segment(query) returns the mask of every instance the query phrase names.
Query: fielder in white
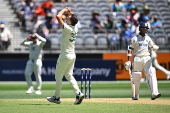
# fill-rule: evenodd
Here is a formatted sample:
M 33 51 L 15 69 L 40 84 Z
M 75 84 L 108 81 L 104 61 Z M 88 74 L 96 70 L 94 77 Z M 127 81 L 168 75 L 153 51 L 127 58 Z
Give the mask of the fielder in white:
M 44 44 L 45 46 L 46 41 L 47 40 L 36 33 L 32 34 L 30 34 L 25 40 L 20 43 L 20 45 L 27 47 L 28 47 L 30 52 L 29 53 L 29 60 L 27 62 L 25 70 L 25 78 L 27 82 L 28 88 L 29 89 L 25 92 L 28 94 L 33 93 L 34 91 L 34 88 L 32 82 L 31 76 L 33 72 L 34 72 L 37 84 L 37 90 L 35 92 L 38 96 L 39 95 L 41 95 L 42 80 L 41 76 L 42 60 L 42 51 Z
M 170 78 L 170 71 L 166 70 L 165 68 L 160 65 L 159 64 L 157 60 L 157 53 L 155 51 L 151 51 L 151 53 L 152 65 L 157 69 L 161 71 L 166 75 L 168 81 Z M 145 78 L 142 78 L 141 80 L 142 82 L 145 81 Z
M 50 103 L 51 102 L 59 104 L 61 103 L 60 98 L 60 94 L 62 86 L 62 81 L 63 75 L 69 81 L 73 88 L 76 96 L 76 101 L 73 103 L 76 105 L 81 103 L 84 98 L 84 94 L 82 93 L 81 92 L 78 86 L 77 82 L 73 76 L 73 71 L 76 58 L 75 49 L 75 42 L 78 30 L 77 26 L 76 25 L 78 21 L 77 16 L 72 12 L 70 8 L 66 7 L 58 13 L 57 18 L 62 28 L 62 36 L 60 40 L 60 46 L 61 52 L 57 61 L 56 68 L 55 78 L 56 80 L 56 89 L 54 95 L 51 97 L 47 97 L 47 99 Z M 68 14 L 68 17 L 66 18 L 66 22 L 65 24 L 62 18 L 62 17 L 63 14 Z
M 152 60 L 149 53 L 148 48 L 149 47 L 154 51 L 158 50 L 160 48 L 156 45 L 154 45 L 154 44 L 150 37 L 146 34 L 148 29 L 149 29 L 147 23 L 141 23 L 139 27 L 139 31 L 140 31 L 139 35 L 135 36 L 131 39 L 131 43 L 129 46 L 129 48 L 133 51 L 134 57 L 132 63 L 132 73 L 133 81 L 135 85 L 135 89 L 133 90 L 132 88 L 132 95 L 134 90 L 135 90 L 135 96 L 132 96 L 132 100 L 138 100 L 139 96 L 139 92 L 141 76 L 142 73 L 141 73 L 143 70 L 146 77 L 148 86 L 150 88 L 152 96 L 151 95 L 151 100 L 155 100 L 155 99 L 160 97 L 161 95 L 158 91 L 158 86 L 157 81 L 155 68 L 152 65 Z M 125 66 L 126 70 L 130 70 L 128 69 L 131 68 L 131 62 L 129 61 L 125 63 Z M 128 57 L 132 56 L 130 55 L 132 54 L 128 54 Z
M 167 80 L 169 80 L 170 78 L 170 71 L 167 70 L 163 67 L 159 65 L 157 59 L 157 55 L 155 51 L 151 51 L 151 53 L 152 63 L 155 68 L 161 71 L 166 74 Z

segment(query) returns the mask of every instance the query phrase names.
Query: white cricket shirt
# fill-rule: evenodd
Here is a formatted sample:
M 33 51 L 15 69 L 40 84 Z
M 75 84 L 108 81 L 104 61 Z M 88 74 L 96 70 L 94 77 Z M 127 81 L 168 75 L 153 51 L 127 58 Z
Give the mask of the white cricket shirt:
M 141 35 L 136 35 L 138 36 L 134 36 L 131 40 L 131 42 L 130 47 L 134 48 L 133 53 L 134 55 L 139 56 L 149 56 L 150 54 L 148 50 L 148 47 L 152 47 L 154 44 L 151 38 L 147 35 L 146 34 L 143 38 Z
M 62 31 L 62 36 L 60 40 L 60 45 L 61 53 L 75 53 L 75 42 L 78 30 L 77 26 L 74 26 L 68 25 L 65 23 L 64 22 L 64 27 Z
M 40 36 L 39 35 L 36 43 L 37 44 L 33 44 L 33 42 L 31 41 L 27 41 L 27 40 L 26 38 L 23 42 L 22 41 L 20 45 L 28 47 L 30 52 L 29 53 L 29 59 L 35 60 L 38 59 L 42 59 L 42 51 L 44 44 L 45 46 L 46 40 L 46 39 Z

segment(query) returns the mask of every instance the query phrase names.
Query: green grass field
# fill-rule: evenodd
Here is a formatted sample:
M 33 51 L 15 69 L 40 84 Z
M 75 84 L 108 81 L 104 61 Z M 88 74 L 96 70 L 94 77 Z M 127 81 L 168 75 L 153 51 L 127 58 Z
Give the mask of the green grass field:
M 70 84 L 64 82 L 63 85 L 61 93 L 61 99 L 62 103 L 58 105 L 58 104 L 51 103 L 47 101 L 46 102 L 46 97 L 51 96 L 54 94 L 55 86 L 55 82 L 43 82 L 42 93 L 42 95 L 30 94 L 25 94 L 26 90 L 27 90 L 27 86 L 25 82 L 21 83 L 14 83 L 6 82 L 8 83 L 1 82 L 0 85 L 0 113 L 56 113 L 62 113 L 60 112 L 67 113 L 103 113 L 169 113 L 170 111 L 170 81 L 158 81 L 159 91 L 162 95 L 162 97 L 155 100 L 150 100 L 151 93 L 147 86 L 147 82 L 141 83 L 140 92 L 140 99 L 136 101 L 132 100 L 131 99 L 131 93 L 130 82 L 128 81 L 121 81 L 119 82 L 92 82 L 92 99 L 84 99 L 83 103 L 79 105 L 74 105 L 75 97 L 74 93 Z

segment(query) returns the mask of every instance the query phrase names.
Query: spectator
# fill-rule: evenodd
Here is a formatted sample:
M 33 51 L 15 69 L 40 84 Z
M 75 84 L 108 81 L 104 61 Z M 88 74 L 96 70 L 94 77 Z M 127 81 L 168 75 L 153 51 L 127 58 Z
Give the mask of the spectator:
M 10 30 L 6 27 L 5 26 L 6 22 L 2 20 L 0 24 L 0 50 L 7 50 L 10 44 L 11 44 L 11 40 L 13 37 L 13 36 Z
M 143 10 L 144 15 L 149 16 L 150 12 L 151 11 L 149 7 L 145 5 L 142 10 Z
M 116 21 L 116 25 L 117 33 L 120 34 L 121 33 L 121 29 L 120 28 L 124 25 L 122 24 L 127 23 L 129 28 L 131 27 L 131 24 L 127 22 L 129 21 L 126 20 L 126 18 L 120 18 L 122 19 L 118 19 L 117 23 Z
M 129 29 L 128 24 L 126 21 L 122 21 L 122 26 L 119 28 L 121 32 L 120 33 L 120 39 L 121 49 L 123 49 L 123 50 L 127 48 L 130 43 L 130 40 L 133 36 L 133 32 Z
M 131 27 L 131 31 L 134 33 L 132 34 L 138 35 L 139 33 L 139 21 L 137 21 L 139 20 L 135 21 L 133 25 Z
M 47 38 L 48 34 L 49 34 L 49 30 L 44 26 L 46 25 L 41 24 L 38 26 L 38 30 L 37 28 L 36 33 L 42 37 L 44 37 L 46 39 L 46 43 L 43 48 L 44 49 L 50 49 L 51 47 L 51 42 L 49 38 Z
M 35 4 L 31 2 L 33 1 L 29 0 L 26 0 L 25 3 L 22 3 L 22 7 L 20 12 L 19 13 L 19 17 L 23 27 L 26 27 L 26 21 L 31 21 L 32 17 L 32 13 L 35 9 Z
M 61 0 L 62 6 L 65 7 L 68 1 L 66 0 Z
M 50 30 L 51 28 L 52 30 L 52 21 L 53 17 L 52 14 L 49 13 L 46 17 L 46 23 L 45 21 L 46 28 Z
M 129 2 L 125 5 L 126 7 L 126 11 L 130 11 L 133 7 L 136 7 L 134 3 L 134 0 L 129 0 Z
M 46 24 L 47 29 L 52 30 L 50 29 L 55 29 L 59 26 L 58 22 L 56 18 L 57 11 L 54 7 L 54 6 L 51 5 L 48 10 L 47 12 L 45 26 Z M 57 23 L 56 24 L 56 22 L 57 22 Z
M 91 25 L 92 28 L 94 33 L 96 34 L 97 33 L 105 33 L 105 31 L 102 26 L 101 23 L 100 15 L 96 9 L 92 14 Z
M 143 18 L 144 14 L 142 10 L 139 15 L 138 21 L 140 22 L 138 23 L 142 23 L 143 22 Z
M 129 15 L 126 17 L 127 21 L 131 23 L 132 24 L 136 23 L 134 22 L 138 20 L 139 16 L 138 10 L 137 7 L 131 7 L 133 8 L 129 9 L 130 15 Z
M 114 32 L 114 28 L 113 30 L 114 25 L 112 17 L 110 15 L 106 15 L 107 18 L 108 19 L 103 22 L 105 28 L 108 34 L 109 33 Z
M 47 29 L 46 28 L 43 24 L 40 24 L 38 27 L 38 29 L 36 29 L 36 33 L 42 37 L 45 37 L 43 38 L 47 39 L 47 35 L 49 34 L 49 30 Z
M 123 2 L 122 4 L 122 0 L 116 0 L 116 2 L 111 6 L 110 10 L 113 12 L 125 12 L 126 11 L 126 7 L 125 6 Z
M 23 20 L 24 20 L 23 11 L 23 7 L 26 3 L 24 2 L 27 0 L 19 0 L 21 1 L 17 3 L 17 6 L 22 7 L 20 11 L 18 8 L 17 14 L 19 21 L 18 19 L 18 24 L 16 25 L 22 26 Z
M 141 11 L 140 17 L 138 19 L 139 23 L 147 23 L 150 30 L 150 21 L 149 23 L 150 19 L 149 16 L 146 15 L 142 12 Z M 149 30 L 148 29 L 148 31 L 149 31 Z
M 162 23 L 160 20 L 159 21 L 157 16 L 153 16 L 155 17 L 152 17 L 151 22 L 151 27 L 152 31 L 161 29 L 162 27 Z
M 40 25 L 44 23 L 41 19 L 41 17 L 36 16 L 34 17 L 36 18 L 32 19 L 36 21 L 33 21 L 33 25 L 32 32 L 35 33 L 39 27 Z M 44 37 L 43 35 L 42 37 Z
M 48 0 L 43 2 L 42 3 L 42 4 L 36 8 L 35 13 L 39 16 L 41 16 L 46 17 L 50 10 L 51 13 L 51 8 L 54 7 L 54 3 L 53 0 Z
M 149 28 L 148 32 L 150 32 L 151 25 L 150 24 L 150 18 L 148 16 L 144 16 L 143 19 L 144 23 L 148 23 L 147 24 Z

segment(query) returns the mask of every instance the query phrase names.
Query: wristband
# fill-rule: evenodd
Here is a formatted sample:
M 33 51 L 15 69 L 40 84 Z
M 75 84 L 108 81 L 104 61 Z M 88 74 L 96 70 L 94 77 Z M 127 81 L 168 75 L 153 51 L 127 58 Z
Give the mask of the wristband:
M 132 54 L 127 54 L 127 56 L 132 56 Z

